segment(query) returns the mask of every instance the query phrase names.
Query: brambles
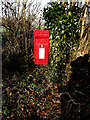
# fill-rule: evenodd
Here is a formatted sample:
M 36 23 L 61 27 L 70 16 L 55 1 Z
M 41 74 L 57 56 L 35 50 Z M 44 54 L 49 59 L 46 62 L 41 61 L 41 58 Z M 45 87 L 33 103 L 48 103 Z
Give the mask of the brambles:
M 18 57 L 18 55 L 22 56 L 22 60 L 20 60 L 21 63 L 23 60 L 26 65 L 25 67 L 28 67 L 29 61 L 32 61 L 33 64 L 32 58 L 33 54 L 33 31 L 37 25 L 38 24 L 38 20 L 36 20 L 39 13 L 40 4 L 34 4 L 33 1 L 29 3 L 26 1 L 20 2 L 22 1 L 14 2 L 9 3 L 11 2 L 2 1 L 2 25 L 5 30 L 4 34 L 2 35 L 3 43 L 2 41 L 3 45 L 3 62 L 4 64 L 4 61 L 8 63 L 10 57 L 11 57 L 11 53 L 13 56 L 17 54 Z M 14 67 L 14 62 L 13 65 Z
M 72 98 L 75 102 L 74 104 L 72 100 L 71 101 L 68 95 L 63 95 L 61 101 L 62 105 L 61 109 L 62 107 L 62 120 L 65 119 L 65 120 L 72 119 L 70 120 L 74 119 L 78 119 L 82 120 L 86 119 L 89 120 L 89 103 L 90 101 L 89 96 L 90 98 L 89 91 L 90 93 L 89 88 L 90 90 L 89 83 L 89 78 L 90 80 L 89 71 L 89 63 L 90 65 L 89 58 L 89 54 L 85 54 L 83 57 L 79 57 L 75 60 L 71 62 L 71 64 L 72 70 L 71 68 L 72 73 L 71 73 L 69 81 L 66 87 L 65 86 L 65 91 L 66 91 L 70 94 Z
M 3 69 L 3 111 L 2 118 L 6 120 L 12 119 L 27 120 L 29 119 L 34 120 L 40 120 L 44 119 L 57 120 L 61 119 L 64 120 L 65 115 L 65 120 L 68 119 L 70 120 L 70 115 L 73 120 L 76 114 L 76 119 L 79 119 L 85 109 L 88 113 L 88 104 L 85 103 L 89 101 L 88 100 L 84 103 L 85 100 L 84 95 L 78 93 L 83 91 L 84 85 L 83 79 L 87 79 L 87 67 L 83 70 L 73 69 L 73 63 L 76 66 L 81 65 L 78 62 L 82 64 L 78 59 L 71 64 L 70 63 L 72 59 L 72 52 L 78 44 L 80 29 L 79 20 L 82 9 L 76 6 L 68 6 L 65 2 L 65 4 L 55 2 L 51 2 L 48 7 L 44 9 L 44 17 L 46 21 L 46 26 L 44 26 L 50 30 L 50 42 L 49 61 L 49 65 L 35 65 L 33 59 L 34 55 L 33 54 L 33 35 L 32 33 L 35 28 L 29 18 L 29 22 L 24 15 L 25 15 L 23 10 L 22 14 L 23 17 L 20 16 L 20 19 L 17 19 L 18 22 L 15 21 L 17 17 L 17 13 L 15 19 L 11 19 L 11 23 L 10 25 L 10 20 L 8 24 L 9 31 L 7 30 L 3 38 L 8 42 L 12 42 L 9 44 L 4 44 L 3 51 L 3 65 L 5 65 Z M 82 86 L 82 90 L 80 92 L 76 89 Z M 85 65 L 88 62 L 83 61 Z M 23 9 L 26 8 L 24 3 Z M 75 91 L 72 86 L 76 87 Z M 14 26 L 9 27 L 12 24 L 14 24 Z M 30 23 L 30 31 L 28 27 Z M 82 109 L 82 106 L 87 108 Z M 29 39 L 30 44 L 27 43 Z M 6 21 L 10 19 L 6 19 L 4 20 Z M 5 64 L 7 60 L 7 66 Z M 79 94 L 81 98 L 77 96 Z M 78 112 L 80 113 L 78 117 Z M 11 30 L 12 27 L 13 32 Z M 64 115 L 62 114 L 64 111 Z M 86 86 L 86 81 L 85 84 Z M 62 109 L 61 107 L 62 104 Z

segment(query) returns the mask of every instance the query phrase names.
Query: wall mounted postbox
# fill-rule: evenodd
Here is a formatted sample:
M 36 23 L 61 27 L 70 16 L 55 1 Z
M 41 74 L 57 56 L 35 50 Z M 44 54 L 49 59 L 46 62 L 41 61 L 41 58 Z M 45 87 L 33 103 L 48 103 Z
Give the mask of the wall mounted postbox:
M 35 64 L 48 64 L 49 49 L 49 30 L 34 30 L 34 58 Z

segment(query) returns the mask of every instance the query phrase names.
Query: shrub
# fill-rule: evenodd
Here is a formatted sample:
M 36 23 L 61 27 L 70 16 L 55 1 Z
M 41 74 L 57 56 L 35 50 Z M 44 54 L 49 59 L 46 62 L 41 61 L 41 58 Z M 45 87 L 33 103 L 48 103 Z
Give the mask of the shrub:
M 79 22 L 80 14 L 80 10 L 82 10 L 81 8 L 73 6 L 69 7 L 66 6 L 68 5 L 67 3 L 63 4 L 62 2 L 52 2 L 48 4 L 50 5 L 45 8 L 44 9 L 43 15 L 46 22 L 45 21 L 46 28 L 50 30 L 50 52 L 49 50 L 50 56 L 49 55 L 50 61 L 50 71 L 52 71 L 52 78 L 55 82 L 59 82 L 62 81 L 62 78 L 66 79 L 67 78 L 65 74 L 65 72 L 66 64 L 69 63 L 70 58 L 74 47 L 78 45 L 78 41 L 80 37 L 79 35 L 80 31 L 80 26 L 78 22 Z
M 18 57 L 18 54 L 23 55 L 23 59 L 24 63 L 28 65 L 28 61 L 32 61 L 31 56 L 33 56 L 33 31 L 37 25 L 38 24 L 38 20 L 36 20 L 39 13 L 40 5 L 41 4 L 34 4 L 33 1 L 29 3 L 27 1 L 19 2 L 19 1 L 15 3 L 16 2 L 11 2 L 2 1 L 2 25 L 5 29 L 5 34 L 2 35 L 3 39 L 3 53 L 2 53 L 4 57 L 3 58 L 3 63 L 7 61 L 7 63 L 10 57 L 11 59 L 10 54 L 13 54 L 13 56 L 17 54 Z M 20 62 L 22 62 L 21 60 Z
M 90 101 L 89 96 L 90 98 L 89 91 L 90 93 L 89 88 L 90 90 L 89 83 L 89 78 L 90 80 L 89 71 L 89 63 L 90 65 L 89 58 L 89 54 L 84 54 L 86 55 L 82 56 L 79 57 L 75 60 L 71 62 L 72 70 L 72 72 L 70 76 L 70 81 L 69 81 L 67 86 L 65 87 L 65 91 L 69 93 L 72 98 L 72 100 L 70 100 L 69 96 L 63 95 L 61 100 L 62 104 L 62 108 L 61 106 L 63 113 L 62 111 L 61 117 L 62 115 L 62 120 L 64 119 L 66 120 L 70 119 L 68 120 L 76 119 L 85 120 L 85 119 L 89 120 L 89 103 Z

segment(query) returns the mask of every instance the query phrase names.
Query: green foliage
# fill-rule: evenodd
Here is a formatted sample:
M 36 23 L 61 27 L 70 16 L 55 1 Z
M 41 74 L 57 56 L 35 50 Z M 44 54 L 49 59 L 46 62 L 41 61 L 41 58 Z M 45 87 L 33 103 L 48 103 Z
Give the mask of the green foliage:
M 25 48 L 25 41 L 24 44 L 24 48 L 20 49 L 18 54 L 12 54 L 12 56 L 10 51 L 10 58 L 9 60 L 9 56 L 7 60 L 9 64 L 7 67 L 5 66 L 3 74 L 3 109 L 2 107 L 3 111 L 2 119 L 9 120 L 9 119 L 28 120 L 28 119 L 33 120 L 38 119 L 40 120 L 45 119 L 56 120 L 60 119 L 61 111 L 61 96 L 60 96 L 65 90 L 67 83 L 65 80 L 67 79 L 68 71 L 70 72 L 70 64 L 67 65 L 71 56 L 72 50 L 73 52 L 73 48 L 77 45 L 79 37 L 79 29 L 80 27 L 78 23 L 79 19 L 79 14 L 76 12 L 80 9 L 72 5 L 70 8 L 66 8 L 66 3 L 65 5 L 61 4 L 63 3 L 51 2 L 47 8 L 44 8 L 44 16 L 46 23 L 46 29 L 48 28 L 50 31 L 50 39 L 49 60 L 49 65 L 35 65 L 33 61 L 33 54 L 30 53 L 34 50 L 31 51 L 27 45 L 27 43 Z M 20 41 L 20 39 L 19 35 L 24 35 L 20 37 L 22 42 L 26 37 L 28 42 L 29 38 L 30 37 L 30 42 L 32 36 L 30 36 L 29 37 L 29 33 L 34 30 L 33 29 L 31 24 L 31 30 L 30 32 L 29 26 L 28 28 L 30 22 L 25 20 L 25 22 L 24 22 L 22 17 L 22 22 L 18 21 L 17 25 L 15 20 L 14 22 L 14 27 L 16 31 L 16 37 L 15 35 L 16 40 Z M 29 57 L 26 53 L 27 47 L 31 52 L 28 51 L 30 58 Z M 16 71 L 13 71 L 13 69 L 9 70 L 10 66 L 13 66 L 14 70 L 15 70 L 16 67 Z M 31 42 L 30 46 L 31 48 L 33 46 L 33 42 Z M 18 24 L 23 22 L 23 28 L 22 30 L 22 25 Z M 28 68 L 24 69 L 27 64 L 28 64 Z M 10 38 L 14 39 L 12 35 L 12 33 L 10 37 Z M 25 51 L 20 53 L 20 51 L 24 49 Z M 7 56 L 7 52 L 5 56 L 5 54 L 3 54 L 4 57 Z M 18 30 L 17 27 L 21 27 Z M 6 63 L 4 60 L 3 64 Z M 25 31 L 25 27 L 26 29 L 28 31 Z M 12 63 L 11 65 L 12 61 L 14 61 L 13 64 Z M 21 30 L 21 34 L 19 33 Z M 13 19 L 12 22 L 13 24 Z M 21 72 L 24 71 L 23 73 Z
M 49 53 L 50 53 L 49 57 L 50 61 L 50 68 L 52 65 L 52 73 L 54 78 L 52 79 L 57 80 L 58 80 L 62 79 L 65 75 L 64 71 L 67 63 L 68 63 L 72 52 L 72 48 L 77 45 L 78 39 L 79 39 L 80 27 L 78 23 L 79 19 L 79 14 L 76 15 L 76 14 L 80 8 L 78 8 L 74 6 L 67 8 L 66 4 L 64 5 L 60 2 L 61 3 L 56 2 L 52 2 L 48 4 L 50 5 L 45 8 L 44 9 L 43 15 L 46 22 L 45 23 L 46 29 L 49 29 L 50 31 L 50 49 Z

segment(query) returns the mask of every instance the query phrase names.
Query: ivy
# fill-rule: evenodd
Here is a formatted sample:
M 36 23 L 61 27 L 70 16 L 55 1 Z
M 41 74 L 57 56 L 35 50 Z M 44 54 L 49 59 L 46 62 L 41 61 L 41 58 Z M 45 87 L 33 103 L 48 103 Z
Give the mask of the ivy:
M 43 15 L 46 22 L 45 23 L 46 29 L 50 30 L 50 47 L 49 52 L 50 68 L 52 65 L 52 70 L 54 73 L 54 77 L 52 72 L 52 78 L 56 80 L 62 80 L 62 78 L 64 74 L 64 70 L 69 60 L 70 56 L 72 52 L 71 49 L 76 46 L 80 37 L 79 34 L 80 34 L 79 32 L 80 26 L 78 22 L 79 22 L 79 14 L 78 9 L 80 12 L 80 8 L 74 6 L 67 8 L 67 3 L 65 3 L 65 5 L 61 2 L 50 2 L 46 8 L 44 8 L 44 10 Z

